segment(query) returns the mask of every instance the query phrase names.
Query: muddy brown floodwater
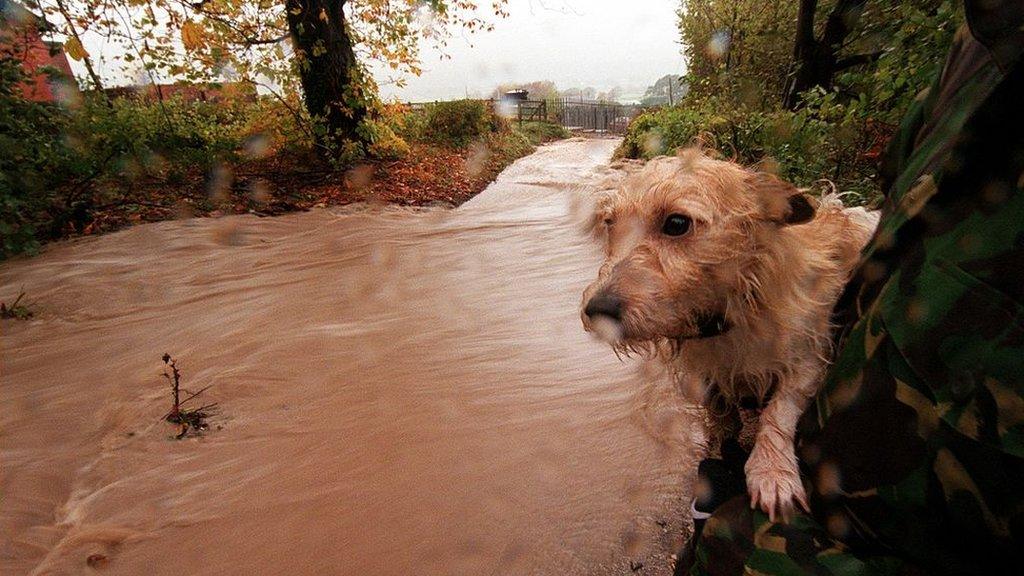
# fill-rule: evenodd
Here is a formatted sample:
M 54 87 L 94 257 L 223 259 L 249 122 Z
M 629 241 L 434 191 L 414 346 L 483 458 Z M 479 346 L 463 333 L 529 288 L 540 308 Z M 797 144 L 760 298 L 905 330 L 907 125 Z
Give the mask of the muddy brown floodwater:
M 34 320 L 3 322 L 0 367 L 0 574 L 12 574 L 543 574 L 665 574 L 681 541 L 695 459 L 696 420 L 666 384 L 583 333 L 577 311 L 581 292 L 600 264 L 599 246 L 581 230 L 573 196 L 609 173 L 606 164 L 617 141 L 576 139 L 548 145 L 513 165 L 483 194 L 456 210 L 423 212 L 388 209 L 358 213 L 324 210 L 267 219 L 245 216 L 165 222 L 51 247 L 44 254 L 0 265 L 0 300 L 24 290 L 37 302 Z M 188 390 L 212 386 L 202 397 L 219 405 L 205 436 L 175 441 L 173 428 L 161 420 L 171 401 L 160 358 L 166 351 L 176 357 Z

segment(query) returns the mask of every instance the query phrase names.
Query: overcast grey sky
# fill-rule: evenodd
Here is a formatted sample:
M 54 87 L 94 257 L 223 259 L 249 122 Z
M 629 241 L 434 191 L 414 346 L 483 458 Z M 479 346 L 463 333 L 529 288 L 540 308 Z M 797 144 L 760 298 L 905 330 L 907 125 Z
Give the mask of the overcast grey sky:
M 423 75 L 409 78 L 407 87 L 382 86 L 382 95 L 408 101 L 420 101 L 488 95 L 498 83 L 552 80 L 561 88 L 592 86 L 602 92 L 619 85 L 627 96 L 636 96 L 661 76 L 671 73 L 682 74 L 684 67 L 675 13 L 679 0 L 513 0 L 508 0 L 509 18 L 495 20 L 495 31 L 452 38 L 445 52 L 452 58 L 442 60 L 439 52 L 425 46 L 422 52 Z

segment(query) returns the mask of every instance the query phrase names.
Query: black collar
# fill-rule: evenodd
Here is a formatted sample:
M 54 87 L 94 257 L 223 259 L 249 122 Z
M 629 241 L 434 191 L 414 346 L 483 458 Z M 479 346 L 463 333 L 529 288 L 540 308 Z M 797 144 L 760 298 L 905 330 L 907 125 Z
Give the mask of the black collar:
M 700 339 L 709 338 L 721 335 L 730 330 L 732 326 L 721 313 L 703 313 L 698 315 L 696 325 L 697 323 L 698 333 L 694 338 Z

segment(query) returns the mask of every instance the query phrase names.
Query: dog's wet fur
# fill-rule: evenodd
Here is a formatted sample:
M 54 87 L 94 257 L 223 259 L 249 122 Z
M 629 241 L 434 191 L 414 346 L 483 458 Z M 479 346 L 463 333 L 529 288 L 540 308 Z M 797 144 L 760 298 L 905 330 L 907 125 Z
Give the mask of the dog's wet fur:
M 694 401 L 705 402 L 710 389 L 735 403 L 744 394 L 767 400 L 745 470 L 752 506 L 761 506 L 773 520 L 790 518 L 797 504 L 809 508 L 800 479 L 794 445 L 796 422 L 819 387 L 830 356 L 830 312 L 877 223 L 877 215 L 860 208 L 844 208 L 837 199 L 814 200 L 777 176 L 713 157 L 694 147 L 671 157 L 656 157 L 602 196 L 596 209 L 595 228 L 604 238 L 607 256 L 596 280 L 585 291 L 582 304 L 583 325 L 609 341 L 616 350 L 650 355 L 669 364 L 682 391 Z

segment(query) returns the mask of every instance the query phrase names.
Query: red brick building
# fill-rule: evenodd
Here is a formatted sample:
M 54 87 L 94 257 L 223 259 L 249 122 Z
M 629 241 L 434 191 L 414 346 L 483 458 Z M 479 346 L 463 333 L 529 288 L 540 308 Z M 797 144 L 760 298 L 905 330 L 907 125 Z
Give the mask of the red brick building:
M 250 83 L 238 82 L 212 83 L 183 83 L 114 87 L 103 90 L 110 98 L 140 98 L 146 101 L 154 102 L 161 99 L 178 98 L 185 102 L 234 102 L 238 101 L 255 102 L 257 98 L 257 93 L 254 85 Z
M 51 102 L 67 97 L 66 91 L 77 92 L 78 88 L 67 58 L 60 44 L 45 41 L 42 36 L 48 29 L 44 20 L 13 0 L 0 0 L 0 55 L 14 57 L 22 62 L 24 70 L 30 78 L 23 85 L 23 94 L 30 100 Z M 45 71 L 47 67 L 60 71 L 62 78 L 55 83 Z

